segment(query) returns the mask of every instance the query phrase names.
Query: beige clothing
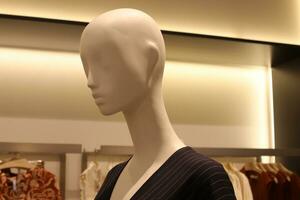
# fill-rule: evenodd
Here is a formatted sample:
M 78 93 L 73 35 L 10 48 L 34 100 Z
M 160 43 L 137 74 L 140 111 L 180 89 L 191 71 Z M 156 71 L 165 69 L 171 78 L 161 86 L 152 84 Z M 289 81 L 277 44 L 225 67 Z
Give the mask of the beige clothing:
M 110 156 L 100 155 L 95 157 L 94 156 L 94 161 L 89 162 L 88 165 L 87 169 L 81 174 L 80 179 L 80 188 L 81 200 L 94 200 L 94 199 L 96 195 L 103 183 L 106 177 L 108 172 L 116 165 L 120 163 L 129 159 L 129 156 Z
M 80 182 L 81 200 L 93 200 L 98 190 L 98 185 L 100 178 L 100 174 L 98 170 L 97 171 L 98 166 L 97 163 L 93 162 L 90 162 L 86 170 L 81 174 L 80 178 Z
M 235 171 L 235 172 L 239 179 L 241 184 L 241 190 L 242 188 L 241 194 L 242 192 L 242 199 L 245 200 L 253 200 L 253 197 L 250 184 L 248 178 L 242 173 L 238 171 Z
M 243 200 L 242 193 L 242 188 L 239 177 L 237 176 L 235 172 L 226 168 L 224 168 L 228 175 L 231 182 L 233 186 L 235 195 L 237 200 Z
M 100 155 L 96 157 L 97 162 L 98 166 L 99 176 L 98 189 L 101 187 L 109 171 L 115 166 L 120 163 L 125 161 L 129 159 L 129 156 L 112 156 Z

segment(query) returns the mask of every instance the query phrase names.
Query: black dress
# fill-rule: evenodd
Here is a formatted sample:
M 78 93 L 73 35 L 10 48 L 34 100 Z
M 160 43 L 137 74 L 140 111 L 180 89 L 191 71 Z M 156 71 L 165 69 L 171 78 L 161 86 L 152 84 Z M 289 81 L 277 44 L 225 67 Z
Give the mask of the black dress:
M 233 187 L 226 172 L 221 164 L 203 155 L 198 153 L 191 147 L 187 146 L 178 150 L 170 156 L 164 164 L 149 178 L 133 196 L 130 200 L 236 200 L 234 193 Z M 114 187 L 122 171 L 130 159 L 127 161 L 119 164 L 110 170 L 100 190 L 94 200 L 109 200 L 111 196 Z

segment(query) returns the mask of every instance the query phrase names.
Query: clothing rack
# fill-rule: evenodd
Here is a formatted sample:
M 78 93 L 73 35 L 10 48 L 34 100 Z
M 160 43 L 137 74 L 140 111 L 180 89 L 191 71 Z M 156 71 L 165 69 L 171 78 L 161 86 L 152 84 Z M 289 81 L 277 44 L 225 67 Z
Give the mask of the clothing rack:
M 62 198 L 65 199 L 65 190 L 66 190 L 65 186 L 66 186 L 65 182 L 66 176 L 65 178 L 66 166 L 66 154 L 69 153 L 79 153 L 79 155 L 82 151 L 82 145 L 80 144 L 55 144 L 33 143 L 18 143 L 0 142 L 0 154 L 5 154 L 18 153 L 22 155 L 28 154 L 35 155 L 33 154 L 44 155 L 57 155 L 59 156 L 60 166 L 60 184 L 59 182 Z
M 191 147 L 197 152 L 209 157 L 256 157 L 257 161 L 261 161 L 261 157 L 264 156 L 288 157 L 300 157 L 300 149 L 295 149 L 291 148 L 285 149 L 278 149 L 256 148 L 218 148 L 196 147 Z M 104 145 L 97 149 L 93 152 L 89 152 L 83 151 L 82 158 L 82 170 L 86 169 L 87 166 L 88 156 L 93 155 L 126 155 L 131 156 L 134 152 L 134 148 L 131 146 L 122 146 Z

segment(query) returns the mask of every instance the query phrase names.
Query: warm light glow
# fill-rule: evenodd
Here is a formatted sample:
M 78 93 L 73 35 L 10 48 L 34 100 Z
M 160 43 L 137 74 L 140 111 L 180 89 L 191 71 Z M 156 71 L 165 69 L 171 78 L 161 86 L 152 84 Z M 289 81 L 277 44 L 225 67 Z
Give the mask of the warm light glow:
M 271 63 L 268 63 L 267 70 L 268 68 L 268 77 L 267 82 L 269 83 L 268 87 L 268 91 L 269 99 L 268 97 L 269 105 L 269 117 L 270 119 L 269 124 L 270 130 L 269 141 L 270 145 L 269 143 L 270 148 L 275 148 L 275 130 L 274 117 L 274 113 L 273 94 L 273 84 Z M 274 156 L 271 156 L 267 157 L 262 157 L 262 162 L 269 163 L 275 163 L 276 161 L 276 157 Z
M 268 68 L 261 66 L 223 66 L 198 63 L 188 63 L 173 61 L 167 61 L 165 71 L 163 86 L 163 91 L 168 113 L 175 124 L 186 124 L 194 133 L 193 138 L 199 138 L 199 141 L 211 146 L 215 144 L 219 146 L 229 146 L 252 148 L 268 148 L 272 147 L 269 141 L 272 134 L 269 122 L 270 118 L 269 107 L 270 101 L 268 84 Z M 28 49 L 0 48 L 0 103 L 1 113 L 7 113 L 11 116 L 18 115 L 26 116 L 31 115 L 35 117 L 44 116 L 49 116 L 70 118 L 79 116 L 88 119 L 98 119 L 99 115 L 86 86 L 86 80 L 78 53 L 47 51 L 43 51 Z
M 185 100 L 186 97 L 194 99 L 194 104 L 190 111 L 198 111 L 197 105 L 207 112 L 205 117 L 209 117 L 210 113 L 214 112 L 214 107 L 220 107 L 215 110 L 214 121 L 223 124 L 226 117 L 231 118 L 228 123 L 239 124 L 243 124 L 247 127 L 252 130 L 249 138 L 245 138 L 256 147 L 269 148 L 269 140 L 270 132 L 268 107 L 269 105 L 267 81 L 268 72 L 266 67 L 256 66 L 222 66 L 194 63 L 184 63 L 168 61 L 166 65 L 165 86 L 166 90 L 179 91 L 181 95 L 175 98 L 175 94 L 167 93 L 174 96 L 174 101 L 179 98 L 183 102 L 188 105 L 193 102 L 187 99 Z M 209 109 L 202 108 L 207 106 Z M 231 111 L 235 109 L 239 111 Z
M 11 48 L 0 47 L 0 59 L 1 63 L 0 67 L 5 69 L 6 70 L 12 69 L 8 66 L 12 64 L 12 62 L 10 61 L 14 60 L 16 62 L 13 62 L 14 65 L 18 64 L 18 67 L 28 67 L 25 65 L 30 64 L 38 65 L 40 66 L 40 70 L 44 70 L 49 67 L 50 68 L 46 70 L 59 70 L 62 68 L 58 67 L 60 68 L 55 67 L 55 63 L 66 63 L 68 64 L 64 66 L 69 66 L 69 67 L 73 65 L 80 66 L 80 63 L 78 63 L 79 59 L 79 55 L 78 54 L 73 52 L 59 51 L 36 50 L 34 49 Z M 24 61 L 27 63 L 22 64 L 22 61 Z M 16 68 L 16 66 L 12 66 L 10 67 Z

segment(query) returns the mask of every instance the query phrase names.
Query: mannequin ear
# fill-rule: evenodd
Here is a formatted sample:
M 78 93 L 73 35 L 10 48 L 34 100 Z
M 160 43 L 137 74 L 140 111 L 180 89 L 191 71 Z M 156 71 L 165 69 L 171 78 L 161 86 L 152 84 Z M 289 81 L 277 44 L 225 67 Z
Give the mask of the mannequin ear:
M 146 63 L 148 64 L 147 69 L 147 82 L 151 87 L 153 80 L 154 72 L 159 59 L 159 50 L 157 46 L 154 42 L 150 41 L 147 42 L 146 57 L 148 62 Z

